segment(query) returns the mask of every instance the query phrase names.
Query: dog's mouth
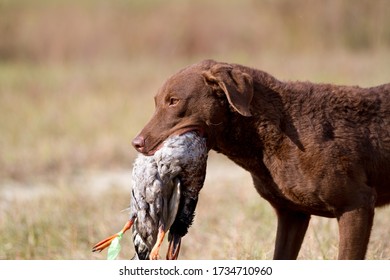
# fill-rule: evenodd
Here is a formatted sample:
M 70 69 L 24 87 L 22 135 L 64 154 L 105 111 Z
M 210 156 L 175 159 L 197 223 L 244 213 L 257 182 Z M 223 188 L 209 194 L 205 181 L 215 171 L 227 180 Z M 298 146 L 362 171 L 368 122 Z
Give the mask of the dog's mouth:
M 169 137 L 171 136 L 178 135 L 182 135 L 189 132 L 193 132 L 197 133 L 200 137 L 205 137 L 205 133 L 204 129 L 199 126 L 188 126 L 190 127 L 185 127 L 181 129 L 176 130 L 176 131 L 169 136 Z
M 176 130 L 165 138 L 158 142 L 150 151 L 145 153 L 145 155 L 150 156 L 154 155 L 154 153 L 158 151 L 163 145 L 164 141 L 168 138 L 172 136 L 182 135 L 189 132 L 193 132 L 197 133 L 200 137 L 205 137 L 207 138 L 205 131 L 202 127 L 198 126 L 185 126 L 187 127 L 180 128 Z

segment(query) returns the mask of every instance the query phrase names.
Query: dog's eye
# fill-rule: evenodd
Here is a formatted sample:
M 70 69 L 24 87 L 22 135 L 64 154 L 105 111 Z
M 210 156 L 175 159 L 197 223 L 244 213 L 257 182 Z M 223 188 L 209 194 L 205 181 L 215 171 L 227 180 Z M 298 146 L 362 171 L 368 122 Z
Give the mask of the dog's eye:
M 179 99 L 174 97 L 171 97 L 169 100 L 169 106 L 175 106 L 179 101 Z

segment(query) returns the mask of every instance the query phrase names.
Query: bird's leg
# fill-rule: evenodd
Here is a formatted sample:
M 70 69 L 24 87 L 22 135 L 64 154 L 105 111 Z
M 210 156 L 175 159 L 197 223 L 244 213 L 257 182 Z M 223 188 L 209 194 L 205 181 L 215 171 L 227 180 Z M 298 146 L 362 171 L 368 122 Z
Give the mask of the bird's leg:
M 167 260 L 177 260 L 179 254 L 181 242 L 181 237 L 177 235 L 173 234 L 171 237 L 173 238 L 170 240 L 168 249 L 166 257 Z
M 157 239 L 157 240 L 151 251 L 150 255 L 149 256 L 150 260 L 157 260 L 159 257 L 159 251 L 166 233 L 164 225 L 161 225 L 159 228 Z
M 119 236 L 119 235 L 124 233 L 131 228 L 135 220 L 135 216 L 132 216 L 126 223 L 122 229 L 122 230 L 115 234 L 101 241 L 94 246 L 92 250 L 93 252 L 98 251 L 100 252 L 111 244 L 112 240 Z

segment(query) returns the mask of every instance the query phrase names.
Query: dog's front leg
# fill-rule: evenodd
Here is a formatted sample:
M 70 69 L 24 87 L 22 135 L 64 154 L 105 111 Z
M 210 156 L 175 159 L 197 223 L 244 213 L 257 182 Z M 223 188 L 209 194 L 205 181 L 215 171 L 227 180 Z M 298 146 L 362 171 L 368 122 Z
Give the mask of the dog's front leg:
M 338 218 L 339 228 L 339 250 L 338 259 L 364 259 L 366 252 L 372 226 L 373 222 L 374 213 L 374 209 L 364 208 L 359 208 L 346 212 L 342 213 Z
M 307 229 L 309 224 L 310 219 L 310 215 L 304 213 L 298 212 L 293 211 L 288 209 L 276 209 L 278 217 L 277 234 L 275 244 L 274 259 L 296 259 L 297 257 Z

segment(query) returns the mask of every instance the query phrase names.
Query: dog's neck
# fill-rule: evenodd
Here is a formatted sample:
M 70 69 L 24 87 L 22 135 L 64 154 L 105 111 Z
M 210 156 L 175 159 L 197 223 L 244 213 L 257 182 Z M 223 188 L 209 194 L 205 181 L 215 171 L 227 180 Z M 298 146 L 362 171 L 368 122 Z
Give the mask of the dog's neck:
M 244 70 L 252 75 L 254 84 L 254 94 L 251 106 L 252 117 L 246 117 L 241 115 L 232 109 L 228 121 L 222 134 L 217 138 L 215 147 L 213 149 L 225 155 L 233 160 L 238 164 L 248 170 L 253 171 L 255 165 L 266 156 L 271 156 L 278 155 L 287 138 L 291 139 L 300 149 L 304 149 L 293 126 L 283 101 L 283 83 L 279 81 L 270 75 L 264 72 L 248 68 Z
M 273 137 L 278 138 L 280 134 L 271 131 L 276 129 L 272 123 L 267 120 L 259 120 L 255 114 L 251 117 L 246 117 L 242 116 L 237 113 L 232 113 L 231 117 L 229 120 L 229 130 L 228 130 L 221 134 L 216 143 L 214 150 L 225 155 L 231 160 L 249 172 L 252 176 L 255 184 L 269 186 L 269 190 L 262 192 L 258 189 L 259 193 L 271 201 L 281 200 L 281 196 L 274 183 L 268 167 L 265 165 L 264 158 L 268 149 L 273 147 L 265 147 L 264 144 L 267 139 Z M 262 123 L 262 127 L 256 127 L 258 122 Z M 258 130 L 260 130 L 260 138 L 259 135 Z

